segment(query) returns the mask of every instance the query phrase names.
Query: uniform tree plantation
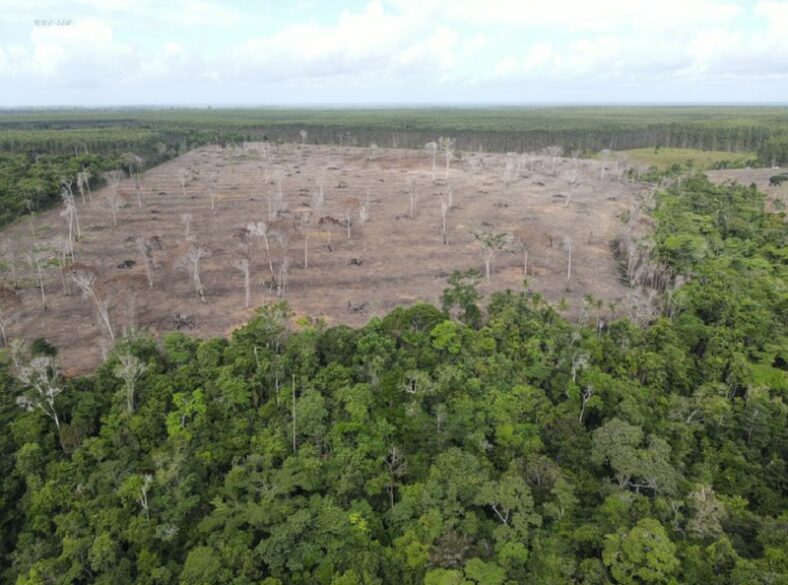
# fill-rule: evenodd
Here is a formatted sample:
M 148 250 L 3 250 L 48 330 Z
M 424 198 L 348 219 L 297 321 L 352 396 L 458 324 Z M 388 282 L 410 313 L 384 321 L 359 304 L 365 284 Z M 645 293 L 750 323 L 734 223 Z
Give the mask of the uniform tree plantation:
M 10 152 L 0 155 L 3 223 L 56 203 L 63 206 L 55 256 L 35 247 L 5 261 L 0 311 L 0 582 L 21 585 L 522 585 L 788 585 L 788 403 L 788 230 L 778 190 L 768 197 L 754 185 L 711 181 L 693 163 L 630 171 L 615 148 L 688 147 L 757 152 L 767 142 L 780 150 L 780 111 L 724 108 L 704 114 L 644 110 L 663 120 L 636 126 L 631 113 L 599 109 L 592 123 L 578 124 L 584 113 L 563 112 L 546 139 L 536 128 L 546 114 L 491 111 L 467 122 L 468 132 L 453 132 L 464 118 L 455 112 L 419 110 L 401 120 L 422 126 L 389 128 L 392 118 L 355 110 L 332 126 L 325 111 L 269 112 L 259 127 L 250 122 L 260 112 L 165 112 L 15 113 L 0 121 L 15 128 L 0 140 Z M 402 222 L 426 221 L 440 250 L 465 245 L 477 269 L 447 270 L 439 302 L 403 305 L 353 328 L 292 311 L 286 294 L 296 271 L 314 270 L 324 246 L 353 246 L 362 254 L 382 208 L 375 195 L 349 190 L 338 200 L 321 177 L 296 205 L 277 169 L 260 159 L 263 210 L 235 232 L 229 289 L 253 317 L 225 337 L 199 339 L 179 330 L 163 334 L 118 325 L 106 284 L 79 255 L 86 206 L 99 188 L 106 230 L 139 216 L 116 215 L 112 187 L 129 176 L 139 188 L 126 194 L 125 207 L 149 214 L 142 171 L 196 146 L 255 137 L 269 149 L 280 131 L 296 150 L 347 140 L 349 125 L 370 164 L 385 159 L 384 148 L 417 146 L 429 180 L 401 184 L 398 200 Z M 527 222 L 510 234 L 493 225 L 458 228 L 454 219 L 470 197 L 443 182 L 474 140 L 502 152 L 501 185 L 512 186 L 534 167 L 531 151 L 539 149 L 540 166 L 566 183 L 555 210 L 567 214 L 577 209 L 589 171 L 638 184 L 641 206 L 621 214 L 627 234 L 612 243 L 623 286 L 648 289 L 652 312 L 631 320 L 589 294 L 578 319 L 536 291 L 535 252 Z M 105 341 L 103 363 L 86 375 L 71 375 L 65 348 L 11 334 L 22 288 L 42 313 L 54 294 L 81 296 Z M 161 242 L 148 234 L 129 241 L 141 270 L 122 287 L 153 291 L 168 277 L 188 282 L 192 302 L 208 306 L 219 293 L 205 285 L 201 266 L 222 252 L 203 245 L 191 211 L 178 216 L 179 253 L 174 274 L 160 268 Z M 577 284 L 577 263 L 595 235 L 568 232 L 548 241 L 567 291 Z M 227 206 L 197 164 L 173 178 L 171 197 L 183 197 L 204 183 L 206 215 L 222 214 Z M 490 292 L 504 262 L 522 279 L 522 286 Z M 256 281 L 254 265 L 270 284 L 270 301 L 252 309 Z M 516 117 L 515 130 L 501 131 L 496 116 Z M 97 138 L 73 144 L 70 138 L 84 132 Z M 60 278 L 44 286 L 43 271 Z M 583 168 L 578 161 L 609 160 Z

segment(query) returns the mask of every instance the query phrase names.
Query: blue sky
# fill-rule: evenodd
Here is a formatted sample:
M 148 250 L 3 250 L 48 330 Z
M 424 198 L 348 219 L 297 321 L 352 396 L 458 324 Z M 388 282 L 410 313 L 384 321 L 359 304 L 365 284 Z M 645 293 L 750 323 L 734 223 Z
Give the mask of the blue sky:
M 788 102 L 788 0 L 541 0 L 373 0 L 369 1 L 177 0 L 0 0 L 0 106 L 173 104 L 179 105 L 519 103 L 595 103 Z

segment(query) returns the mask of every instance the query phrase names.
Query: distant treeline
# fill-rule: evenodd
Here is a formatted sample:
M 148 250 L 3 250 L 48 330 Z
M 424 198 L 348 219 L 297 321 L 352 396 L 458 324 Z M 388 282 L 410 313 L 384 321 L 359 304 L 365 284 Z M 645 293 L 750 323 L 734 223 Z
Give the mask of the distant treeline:
M 344 145 L 418 148 L 440 136 L 453 136 L 460 151 L 530 152 L 551 145 L 560 145 L 567 151 L 585 152 L 661 146 L 737 152 L 756 151 L 764 164 L 779 164 L 788 160 L 788 107 L 625 107 L 496 107 L 492 108 L 318 109 L 273 108 L 261 109 L 78 110 L 15 112 L 0 113 L 0 150 L 23 151 L 107 153 L 114 150 L 154 153 L 164 145 L 171 147 L 265 139 L 289 141 L 301 141 L 300 130 L 307 130 L 306 143 Z

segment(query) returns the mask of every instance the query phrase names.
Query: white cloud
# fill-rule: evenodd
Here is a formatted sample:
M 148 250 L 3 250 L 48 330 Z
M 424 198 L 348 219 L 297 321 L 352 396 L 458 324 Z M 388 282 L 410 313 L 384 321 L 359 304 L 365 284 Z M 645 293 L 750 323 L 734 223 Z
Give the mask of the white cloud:
M 391 4 L 403 10 L 425 14 L 447 21 L 461 22 L 477 26 L 495 26 L 522 29 L 558 28 L 565 31 L 596 32 L 636 28 L 663 29 L 673 30 L 696 27 L 699 21 L 710 25 L 732 21 L 743 13 L 744 9 L 740 3 L 730 0 L 607 0 L 485 0 L 481 2 L 477 0 L 391 0 Z
M 97 92 L 119 102 L 129 95 L 171 96 L 168 101 L 199 101 L 203 95 L 219 95 L 234 101 L 325 99 L 363 101 L 369 96 L 388 95 L 395 101 L 418 101 L 428 94 L 444 99 L 474 99 L 481 94 L 514 101 L 520 93 L 502 93 L 516 87 L 541 88 L 547 96 L 552 87 L 596 88 L 616 99 L 618 87 L 696 87 L 701 93 L 708 84 L 744 78 L 775 88 L 765 99 L 782 98 L 786 84 L 766 85 L 770 80 L 788 78 L 788 1 L 762 0 L 754 4 L 731 0 L 599 0 L 595 1 L 545 0 L 371 0 L 361 8 L 326 16 L 322 2 L 299 13 L 308 20 L 294 22 L 263 34 L 248 33 L 267 17 L 260 7 L 246 14 L 236 4 L 208 0 L 174 0 L 165 4 L 150 0 L 73 0 L 65 4 L 48 0 L 31 0 L 24 6 L 18 1 L 0 0 L 0 34 L 9 23 L 26 21 L 32 31 L 28 37 L 0 35 L 0 85 L 14 79 L 14 96 L 47 88 L 49 99 L 56 103 L 61 87 L 92 97 Z M 71 27 L 32 27 L 33 18 L 74 18 Z M 138 34 L 139 30 L 150 30 L 150 39 Z M 725 97 L 707 90 L 710 99 Z M 234 39 L 234 30 L 247 31 Z

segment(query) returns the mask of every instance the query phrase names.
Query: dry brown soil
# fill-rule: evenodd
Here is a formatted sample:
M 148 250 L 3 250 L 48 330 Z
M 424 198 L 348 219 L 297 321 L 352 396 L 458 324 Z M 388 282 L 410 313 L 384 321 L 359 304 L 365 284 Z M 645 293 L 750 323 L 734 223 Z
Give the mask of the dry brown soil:
M 137 204 L 130 179 L 120 184 L 128 199 L 114 227 L 103 196 L 107 189 L 94 193 L 91 202 L 78 205 L 83 236 L 76 245 L 76 260 L 97 270 L 100 293 L 107 299 L 117 331 L 132 323 L 159 336 L 174 329 L 176 313 L 194 320 L 188 333 L 203 337 L 228 334 L 251 316 L 254 310 L 244 308 L 243 275 L 233 264 L 242 252 L 237 232 L 251 221 L 268 221 L 268 193 L 276 189 L 265 181 L 265 164 L 273 175 L 281 175 L 287 218 L 309 207 L 319 177 L 325 185 L 325 214 L 343 220 L 342 200 L 353 196 L 363 203 L 370 192 L 370 219 L 362 228 L 355 214 L 350 240 L 342 228 L 332 234 L 330 246 L 314 216 L 290 238 L 285 252 L 272 240 L 274 270 L 286 254 L 290 264 L 286 299 L 296 313 L 321 316 L 329 323 L 360 325 L 401 305 L 422 301 L 438 303 L 448 275 L 455 269 L 483 268 L 482 247 L 471 232 L 482 231 L 511 234 L 515 229 L 526 229 L 529 251 L 528 284 L 554 304 L 565 297 L 569 316 L 578 317 L 586 294 L 622 305 L 632 292 L 619 279 L 610 244 L 624 226 L 619 217 L 631 206 L 634 194 L 645 187 L 611 178 L 600 180 L 599 162 L 559 159 L 554 175 L 550 160 L 535 159 L 508 186 L 502 178 L 507 155 L 470 153 L 452 161 L 448 181 L 453 188 L 455 208 L 448 213 L 448 246 L 442 243 L 440 199 L 448 191 L 440 157 L 436 183 L 431 180 L 431 156 L 421 151 L 380 149 L 370 161 L 368 149 L 286 145 L 277 147 L 264 158 L 256 144 L 247 149 L 200 148 L 145 173 L 141 209 Z M 45 270 L 49 308 L 43 311 L 31 269 L 20 262 L 22 308 L 9 328 L 9 335 L 32 339 L 42 335 L 59 347 L 63 363 L 72 373 L 85 371 L 100 362 L 103 333 L 90 302 L 75 292 L 64 294 L 59 270 L 54 264 Z M 191 244 L 185 239 L 184 212 L 193 214 L 192 232 L 211 255 L 203 260 L 202 278 L 208 302 L 199 302 L 188 273 L 177 268 L 178 261 Z M 523 287 L 522 260 L 511 241 L 494 259 L 491 283 L 482 283 L 482 292 Z M 252 307 L 275 300 L 265 247 L 254 243 L 252 261 Z M 155 286 L 149 290 L 135 239 L 139 235 L 160 237 L 162 250 L 155 253 Z M 35 234 L 41 244 L 67 230 L 59 208 L 34 216 Z M 0 242 L 22 254 L 34 243 L 28 218 L 3 231 Z M 415 219 L 409 217 L 408 179 L 415 181 L 417 211 Z M 182 190 L 178 179 L 183 168 L 200 174 Z M 572 279 L 567 281 L 567 237 L 573 241 Z M 581 181 L 573 189 L 565 179 L 573 167 L 579 170 Z M 304 269 L 303 232 L 310 232 L 308 269 Z M 215 173 L 217 198 L 213 212 L 207 194 Z M 130 268 L 119 268 L 127 259 L 137 264 Z

